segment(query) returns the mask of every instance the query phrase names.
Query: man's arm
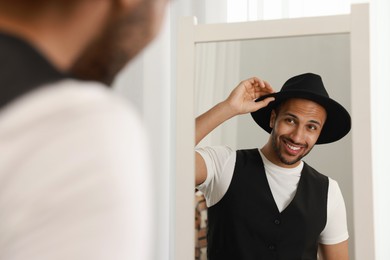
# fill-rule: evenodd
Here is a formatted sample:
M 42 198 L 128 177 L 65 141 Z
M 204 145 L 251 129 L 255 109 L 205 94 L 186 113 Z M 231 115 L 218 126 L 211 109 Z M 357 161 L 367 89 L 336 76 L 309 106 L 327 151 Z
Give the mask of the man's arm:
M 259 102 L 255 102 L 256 99 L 267 94 L 273 93 L 273 90 L 269 83 L 260 79 L 254 77 L 243 81 L 233 90 L 227 99 L 219 103 L 203 114 L 196 118 L 196 130 L 195 143 L 196 145 L 206 136 L 218 126 L 227 120 L 237 115 L 253 112 L 268 105 L 275 98 L 268 98 Z M 195 161 L 196 167 L 196 185 L 203 183 L 207 177 L 207 171 L 205 163 L 202 157 L 197 152 Z
M 349 259 L 348 252 L 348 239 L 344 241 L 333 245 L 328 245 L 320 244 L 319 249 L 320 247 L 320 259 L 323 260 L 347 260 Z

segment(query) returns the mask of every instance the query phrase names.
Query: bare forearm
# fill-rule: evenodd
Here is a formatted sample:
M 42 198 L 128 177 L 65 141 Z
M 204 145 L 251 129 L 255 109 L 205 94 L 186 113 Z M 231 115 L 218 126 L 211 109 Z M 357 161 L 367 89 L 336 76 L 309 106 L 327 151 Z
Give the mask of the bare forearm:
M 226 101 L 222 101 L 224 102 L 219 103 L 208 111 L 201 115 L 196 118 L 196 128 L 195 143 L 196 145 L 206 136 L 217 127 L 224 122 L 236 115 L 233 109 L 231 109 L 229 105 Z
M 256 99 L 264 95 L 272 93 L 273 91 L 272 87 L 266 82 L 254 77 L 252 77 L 239 83 L 237 87 L 232 91 L 227 99 L 219 103 L 203 114 L 196 118 L 196 125 L 195 144 L 198 145 L 201 140 L 222 123 L 237 115 L 249 113 L 257 110 L 268 105 L 275 98 L 269 97 L 259 102 L 255 102 Z M 207 177 L 207 169 L 203 158 L 198 154 L 196 154 L 196 184 L 203 183 Z
M 348 250 L 348 240 L 347 240 L 340 243 L 332 245 L 324 245 L 320 244 L 320 259 L 323 260 L 347 260 L 349 259 Z

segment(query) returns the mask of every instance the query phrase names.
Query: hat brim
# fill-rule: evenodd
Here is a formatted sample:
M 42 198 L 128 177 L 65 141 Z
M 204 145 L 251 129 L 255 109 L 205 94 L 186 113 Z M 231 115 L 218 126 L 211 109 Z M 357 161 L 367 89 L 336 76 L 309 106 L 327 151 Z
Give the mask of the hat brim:
M 251 113 L 252 116 L 256 123 L 266 131 L 271 134 L 272 130 L 270 126 L 270 118 L 272 110 L 282 102 L 288 99 L 297 98 L 307 99 L 317 103 L 323 107 L 324 107 L 327 113 L 327 118 L 321 132 L 316 144 L 324 144 L 334 142 L 345 136 L 351 130 L 351 117 L 344 107 L 337 102 L 330 98 L 329 98 L 304 91 L 298 91 L 295 90 L 289 91 L 278 92 L 263 96 L 257 99 L 256 102 L 260 101 L 268 97 L 272 97 L 276 98 L 268 106 Z

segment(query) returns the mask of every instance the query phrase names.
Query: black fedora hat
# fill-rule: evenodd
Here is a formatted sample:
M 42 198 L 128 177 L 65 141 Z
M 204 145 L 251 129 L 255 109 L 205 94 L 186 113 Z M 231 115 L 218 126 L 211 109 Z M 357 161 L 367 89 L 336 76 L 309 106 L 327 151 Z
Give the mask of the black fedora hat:
M 324 107 L 327 113 L 327 118 L 321 132 L 316 144 L 321 144 L 330 143 L 338 140 L 345 136 L 351 129 L 351 117 L 345 108 L 337 102 L 329 97 L 322 80 L 320 76 L 312 73 L 306 73 L 291 78 L 285 82 L 280 91 L 258 98 L 256 102 L 271 96 L 276 99 L 268 105 L 268 106 L 251 113 L 252 117 L 259 126 L 269 133 L 273 130 L 270 126 L 270 118 L 272 110 L 285 100 L 293 98 L 298 98 L 307 99 L 315 102 Z

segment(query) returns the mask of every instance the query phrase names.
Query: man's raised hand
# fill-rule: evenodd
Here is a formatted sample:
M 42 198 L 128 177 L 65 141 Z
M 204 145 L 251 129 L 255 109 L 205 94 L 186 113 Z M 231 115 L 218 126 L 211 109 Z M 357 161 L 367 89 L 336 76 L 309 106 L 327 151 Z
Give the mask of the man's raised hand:
M 275 92 L 269 83 L 256 77 L 253 77 L 246 80 L 241 81 L 235 89 L 234 89 L 226 100 L 230 107 L 234 110 L 236 114 L 243 114 L 253 112 L 268 105 L 268 104 L 275 99 L 272 97 L 265 98 L 265 99 L 256 103 L 255 100 L 265 95 Z

